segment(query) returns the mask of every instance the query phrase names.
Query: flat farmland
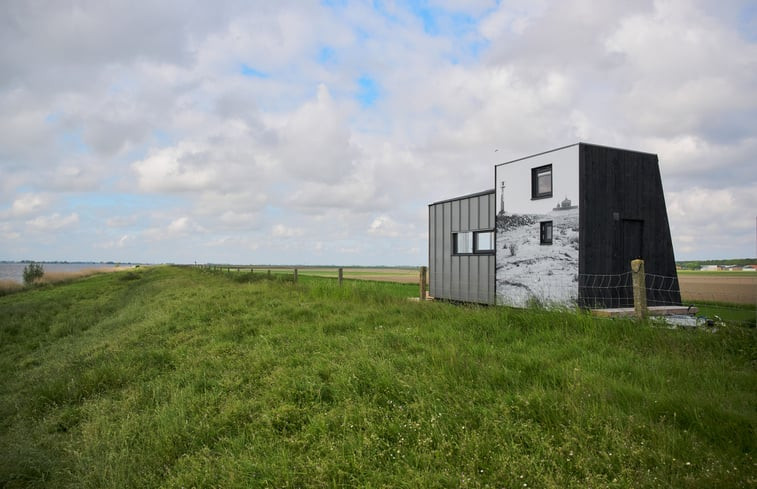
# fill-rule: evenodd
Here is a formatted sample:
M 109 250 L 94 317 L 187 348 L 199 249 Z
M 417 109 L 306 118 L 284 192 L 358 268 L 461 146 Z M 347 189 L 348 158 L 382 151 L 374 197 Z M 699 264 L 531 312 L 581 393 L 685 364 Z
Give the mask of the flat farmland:
M 722 302 L 738 304 L 755 304 L 757 300 L 757 275 L 753 272 L 693 272 L 679 271 L 678 276 L 683 301 L 701 301 Z
M 367 280 L 404 283 L 419 283 L 419 268 L 385 268 L 381 267 L 371 268 L 343 268 L 343 279 Z M 338 268 L 325 267 L 323 268 L 304 268 L 299 271 L 300 274 L 313 276 L 338 278 Z
M 683 301 L 692 301 L 724 302 L 738 304 L 755 304 L 757 300 L 757 273 L 751 272 L 713 272 L 679 271 L 678 275 Z M 344 267 L 343 272 L 344 279 L 361 280 L 415 284 L 419 283 L 419 268 L 355 267 Z M 299 267 L 297 272 L 301 275 L 332 278 L 338 278 L 338 267 Z M 264 273 L 269 267 L 273 273 L 291 273 L 292 268 L 284 267 L 278 267 L 256 266 L 256 273 Z
M 419 284 L 419 277 L 420 267 L 343 267 L 343 278 L 349 280 L 363 280 L 409 284 Z M 251 268 L 255 274 L 267 273 L 280 274 L 291 274 L 296 267 L 300 276 L 306 276 L 332 278 L 337 279 L 339 267 L 323 266 L 280 266 L 258 265 L 215 265 L 218 269 L 233 272 L 249 272 Z

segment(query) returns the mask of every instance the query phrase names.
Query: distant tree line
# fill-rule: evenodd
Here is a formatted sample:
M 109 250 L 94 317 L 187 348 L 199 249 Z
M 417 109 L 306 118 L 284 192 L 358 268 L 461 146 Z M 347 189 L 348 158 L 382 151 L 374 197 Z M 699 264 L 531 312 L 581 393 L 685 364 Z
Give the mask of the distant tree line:
M 699 270 L 702 266 L 709 265 L 730 265 L 743 266 L 757 263 L 757 258 L 741 258 L 737 259 L 730 259 L 708 260 L 676 261 L 677 265 L 684 269 L 695 270 Z

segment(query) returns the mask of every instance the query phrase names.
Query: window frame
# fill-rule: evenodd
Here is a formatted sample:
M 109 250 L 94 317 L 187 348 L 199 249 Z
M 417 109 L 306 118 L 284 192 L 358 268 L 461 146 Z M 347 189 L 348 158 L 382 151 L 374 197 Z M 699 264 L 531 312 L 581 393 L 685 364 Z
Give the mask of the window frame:
M 553 220 L 547 221 L 540 221 L 540 245 L 552 245 L 554 241 L 554 231 Z M 549 231 L 549 238 L 546 237 L 547 231 L 546 233 L 547 228 Z
M 472 231 L 461 231 L 457 232 L 452 232 L 452 242 L 453 246 L 452 255 L 468 255 L 473 254 L 474 246 L 474 240 Z M 458 235 L 470 234 L 470 239 L 466 240 L 470 245 L 470 251 L 459 251 L 458 240 Z
M 531 172 L 532 196 L 532 200 L 536 200 L 548 198 L 552 198 L 554 193 L 554 180 L 553 165 L 549 164 L 538 167 L 532 168 Z M 547 192 L 539 192 L 539 176 L 549 172 L 549 176 L 550 190 Z
M 495 254 L 496 246 L 496 234 L 495 229 L 484 229 L 480 230 L 476 230 L 452 232 L 452 256 L 490 255 Z M 470 234 L 470 240 L 471 251 L 467 252 L 460 252 L 458 248 L 458 236 L 462 234 Z M 479 235 L 488 233 L 492 233 L 492 249 L 480 249 L 479 244 Z
M 496 244 L 495 233 L 493 229 L 491 230 L 482 230 L 474 232 L 473 241 L 473 249 L 475 254 L 489 254 L 494 253 L 496 248 Z M 484 234 L 491 234 L 491 245 L 492 245 L 490 249 L 482 249 L 479 245 L 479 236 Z

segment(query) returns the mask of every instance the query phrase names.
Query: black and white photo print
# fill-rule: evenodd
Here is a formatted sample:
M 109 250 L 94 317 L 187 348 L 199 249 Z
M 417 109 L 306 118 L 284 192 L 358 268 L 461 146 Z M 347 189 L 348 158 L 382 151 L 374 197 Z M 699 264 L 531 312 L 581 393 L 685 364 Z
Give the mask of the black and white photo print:
M 495 272 L 497 304 L 522 307 L 535 303 L 552 306 L 574 304 L 578 297 L 579 219 L 578 204 L 579 186 L 577 145 L 495 166 L 497 212 L 496 217 L 496 261 Z

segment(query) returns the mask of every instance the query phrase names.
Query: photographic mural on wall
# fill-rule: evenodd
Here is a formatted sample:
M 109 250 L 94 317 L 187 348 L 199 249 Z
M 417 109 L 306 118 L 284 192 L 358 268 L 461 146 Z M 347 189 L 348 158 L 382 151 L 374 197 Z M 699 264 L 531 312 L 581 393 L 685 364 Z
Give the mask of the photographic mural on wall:
M 574 175 L 572 161 L 561 168 L 558 162 L 551 166 L 554 185 L 550 182 L 550 197 L 535 199 L 529 194 L 524 196 L 523 187 L 529 187 L 529 182 L 520 182 L 536 164 L 525 160 L 497 167 L 497 192 L 499 196 L 495 222 L 496 228 L 496 291 L 498 303 L 518 307 L 525 307 L 535 302 L 544 305 L 570 305 L 576 303 L 578 296 L 579 219 L 577 168 Z M 518 169 L 516 165 L 526 165 L 528 172 Z

